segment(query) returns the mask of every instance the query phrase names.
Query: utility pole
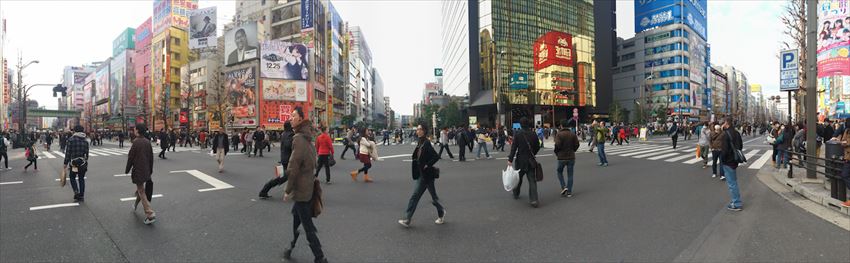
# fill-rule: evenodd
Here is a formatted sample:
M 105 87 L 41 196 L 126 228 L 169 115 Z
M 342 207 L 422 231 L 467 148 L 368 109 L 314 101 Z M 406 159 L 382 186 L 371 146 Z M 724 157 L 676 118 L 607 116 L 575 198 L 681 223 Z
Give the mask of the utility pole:
M 806 55 L 807 59 L 805 67 L 807 71 L 805 100 L 806 130 L 806 149 L 807 153 L 817 155 L 815 138 L 816 136 L 817 85 L 817 43 L 817 12 L 816 8 L 818 0 L 806 0 L 806 11 L 807 15 L 806 22 Z M 808 167 L 806 177 L 812 179 L 816 179 L 816 161 L 812 158 L 807 158 Z M 789 104 L 789 116 L 791 109 Z M 789 102 L 790 104 L 790 92 L 789 94 Z

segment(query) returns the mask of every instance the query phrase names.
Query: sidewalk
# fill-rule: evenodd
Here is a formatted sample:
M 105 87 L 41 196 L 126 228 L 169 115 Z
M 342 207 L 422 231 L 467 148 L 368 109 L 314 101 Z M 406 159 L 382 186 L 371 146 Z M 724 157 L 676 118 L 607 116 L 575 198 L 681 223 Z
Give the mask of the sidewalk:
M 787 178 L 788 169 L 776 169 L 769 163 L 759 170 L 757 176 L 775 192 L 804 209 L 828 221 L 830 221 L 846 229 L 850 230 L 850 208 L 841 206 L 842 201 L 835 199 L 830 196 L 830 185 L 829 180 L 819 173 L 816 179 L 810 179 L 806 178 L 806 170 L 795 166 L 793 170 L 792 178 Z M 796 199 L 803 199 L 799 203 Z M 820 168 L 820 172 L 823 172 L 823 168 Z

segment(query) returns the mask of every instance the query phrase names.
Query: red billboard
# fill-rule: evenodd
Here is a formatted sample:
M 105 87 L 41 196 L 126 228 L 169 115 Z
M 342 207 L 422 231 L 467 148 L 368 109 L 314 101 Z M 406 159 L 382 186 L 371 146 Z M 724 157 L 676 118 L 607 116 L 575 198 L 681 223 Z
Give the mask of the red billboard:
M 574 50 L 571 35 L 563 32 L 551 31 L 536 39 L 533 48 L 533 56 L 534 70 L 536 71 L 554 65 L 572 67 L 574 63 Z
M 312 107 L 312 101 L 313 97 L 312 92 L 307 92 L 306 97 L 306 101 L 286 100 L 267 99 L 267 89 L 260 89 L 261 94 L 260 107 L 260 124 L 271 130 L 283 130 L 283 123 L 289 120 L 292 111 L 297 107 L 302 107 L 305 114 L 305 119 L 310 119 L 309 114 Z M 261 79 L 264 85 L 268 85 L 264 82 L 271 81 L 266 79 Z M 312 89 L 312 84 L 308 84 L 307 90 Z

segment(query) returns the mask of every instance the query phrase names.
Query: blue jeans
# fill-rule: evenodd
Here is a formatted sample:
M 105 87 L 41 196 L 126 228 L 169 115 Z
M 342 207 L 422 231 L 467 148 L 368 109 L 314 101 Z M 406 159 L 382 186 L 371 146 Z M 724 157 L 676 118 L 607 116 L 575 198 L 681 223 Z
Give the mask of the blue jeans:
M 485 142 L 483 143 L 478 143 L 478 147 L 477 156 L 475 157 L 480 158 L 481 149 L 483 148 L 485 152 L 487 158 L 488 157 L 489 159 L 489 152 L 487 148 L 487 143 Z
M 78 172 L 74 172 L 69 169 L 69 180 L 73 190 L 75 194 L 79 194 L 80 196 L 84 196 L 85 190 L 85 175 L 86 171 Z
M 742 203 L 740 195 L 739 188 L 737 181 L 736 172 L 736 168 L 731 167 L 723 163 L 722 167 L 724 176 L 726 177 L 726 183 L 728 187 L 731 197 L 731 205 L 735 207 L 742 207 Z
M 604 149 L 604 142 L 600 143 L 597 143 L 598 152 L 598 156 L 601 164 L 606 164 L 608 163 L 606 155 Z
M 571 193 L 573 189 L 573 180 L 575 160 L 558 160 L 557 165 L 557 176 L 560 182 L 561 189 L 567 188 Z M 565 165 L 567 169 L 567 181 L 566 186 L 563 177 L 563 172 Z
M 775 168 L 779 168 L 781 164 L 785 168 L 786 167 L 790 160 L 789 152 L 786 150 L 777 149 L 775 158 L 776 162 Z
M 411 219 L 417 207 L 419 201 L 423 194 L 427 190 L 431 196 L 432 200 L 432 204 L 436 207 L 438 213 L 438 217 L 443 217 L 445 212 L 444 208 L 439 201 L 435 188 L 434 184 L 435 180 L 434 178 L 427 178 L 426 179 L 424 175 L 415 181 L 415 187 L 412 195 L 410 199 L 406 210 L 404 219 L 409 220 Z

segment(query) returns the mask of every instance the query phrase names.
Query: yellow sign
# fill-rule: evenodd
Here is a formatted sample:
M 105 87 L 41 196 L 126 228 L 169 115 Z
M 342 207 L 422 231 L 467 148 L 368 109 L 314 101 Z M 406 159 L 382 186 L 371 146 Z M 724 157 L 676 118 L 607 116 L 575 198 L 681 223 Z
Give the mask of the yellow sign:
M 750 87 L 750 92 L 753 93 L 761 92 L 762 90 L 762 85 L 758 84 L 751 84 Z

